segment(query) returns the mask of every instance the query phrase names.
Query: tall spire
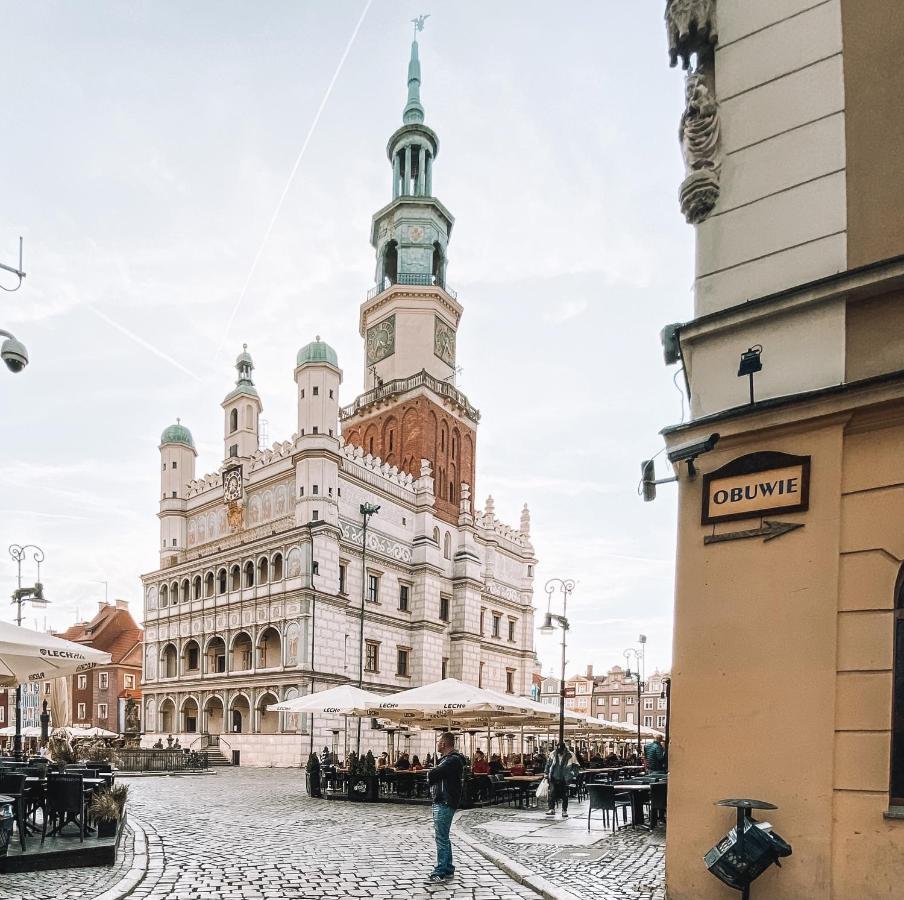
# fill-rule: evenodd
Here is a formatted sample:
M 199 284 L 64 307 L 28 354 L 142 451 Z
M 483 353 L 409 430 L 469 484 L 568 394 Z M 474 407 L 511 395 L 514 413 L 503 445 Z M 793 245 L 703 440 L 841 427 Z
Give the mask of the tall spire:
M 424 122 L 424 109 L 420 100 L 420 90 L 421 74 L 417 38 L 411 42 L 411 55 L 408 70 L 408 99 L 403 114 L 403 124 L 419 124 Z

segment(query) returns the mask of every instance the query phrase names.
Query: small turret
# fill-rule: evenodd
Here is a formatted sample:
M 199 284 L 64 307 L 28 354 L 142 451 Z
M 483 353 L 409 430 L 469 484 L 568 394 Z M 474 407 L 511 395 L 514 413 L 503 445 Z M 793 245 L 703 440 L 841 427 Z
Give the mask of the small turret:
M 520 529 L 521 534 L 526 537 L 530 536 L 531 519 L 528 505 L 525 503 L 521 512 Z
M 194 479 L 197 453 L 191 432 L 178 420 L 163 431 L 159 447 L 161 459 L 161 487 L 160 514 L 161 558 L 185 549 L 186 544 L 185 502 L 188 483 Z
M 224 411 L 224 459 L 232 458 L 247 459 L 259 448 L 259 419 L 262 408 L 262 403 L 252 380 L 253 360 L 247 349 L 247 344 L 243 344 L 243 350 L 236 359 L 235 367 L 238 375 L 235 388 L 227 395 L 221 405 Z

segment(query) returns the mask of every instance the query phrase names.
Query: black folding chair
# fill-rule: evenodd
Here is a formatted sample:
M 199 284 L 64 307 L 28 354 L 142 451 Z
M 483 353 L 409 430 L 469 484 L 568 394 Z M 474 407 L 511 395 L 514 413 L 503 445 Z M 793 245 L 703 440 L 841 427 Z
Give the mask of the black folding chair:
M 667 782 L 663 781 L 651 783 L 650 814 L 650 823 L 654 828 L 660 820 L 664 825 L 666 822 L 667 800 Z
M 615 787 L 611 785 L 592 784 L 588 786 L 589 793 L 588 816 L 588 832 L 590 829 L 592 810 L 598 809 L 603 811 L 603 820 L 605 825 L 609 825 L 609 813 L 612 812 L 612 831 L 616 830 L 618 823 L 617 811 L 620 807 L 623 812 L 623 822 L 627 825 L 627 810 L 631 805 L 631 798 L 624 792 L 618 792 Z
M 46 827 L 49 820 L 52 824 L 51 836 L 60 832 L 69 823 L 78 824 L 80 831 L 80 841 L 84 841 L 88 796 L 84 787 L 82 776 L 66 774 L 49 779 L 47 789 L 47 803 L 42 832 L 42 845 L 46 836 Z
M 15 801 L 15 821 L 19 834 L 20 844 L 23 852 L 26 848 L 26 775 L 22 773 L 3 772 L 0 776 L 0 793 L 13 797 Z

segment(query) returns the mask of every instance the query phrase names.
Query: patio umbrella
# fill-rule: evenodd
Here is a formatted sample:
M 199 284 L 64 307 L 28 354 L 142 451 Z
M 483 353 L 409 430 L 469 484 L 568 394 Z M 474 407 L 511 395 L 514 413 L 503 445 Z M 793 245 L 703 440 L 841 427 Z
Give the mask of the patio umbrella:
M 41 737 L 41 728 L 36 726 L 21 727 L 21 733 L 23 737 Z M 15 725 L 11 725 L 1 728 L 0 729 L 0 736 L 7 737 L 15 736 Z
M 0 622 L 0 686 L 13 686 L 20 683 L 49 680 L 59 676 L 76 674 L 110 662 L 110 654 L 79 644 L 4 622 Z
M 115 738 L 120 736 L 116 733 L 96 726 L 89 726 L 85 727 L 79 726 L 68 726 L 55 730 L 65 734 L 69 739 L 80 738 Z
M 50 703 L 50 711 L 52 727 L 56 729 L 70 725 L 69 681 L 68 677 L 57 677 L 51 682 Z
M 268 706 L 269 711 L 297 713 L 329 713 L 339 715 L 369 715 L 368 710 L 384 699 L 379 695 L 362 690 L 351 684 L 345 684 L 337 687 L 309 694 Z

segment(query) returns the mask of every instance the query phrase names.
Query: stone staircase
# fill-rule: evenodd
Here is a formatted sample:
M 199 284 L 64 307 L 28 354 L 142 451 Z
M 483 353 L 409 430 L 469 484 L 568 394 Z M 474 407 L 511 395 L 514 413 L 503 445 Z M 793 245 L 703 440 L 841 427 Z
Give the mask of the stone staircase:
M 232 766 L 231 755 L 231 751 L 224 740 L 221 744 L 218 735 L 209 735 L 207 744 L 200 743 L 192 748 L 198 751 L 207 753 L 208 767 L 228 767 Z

